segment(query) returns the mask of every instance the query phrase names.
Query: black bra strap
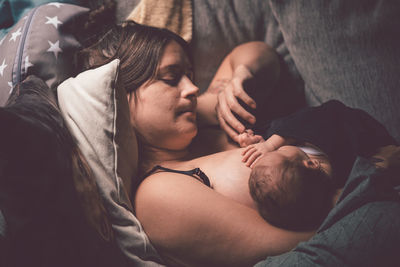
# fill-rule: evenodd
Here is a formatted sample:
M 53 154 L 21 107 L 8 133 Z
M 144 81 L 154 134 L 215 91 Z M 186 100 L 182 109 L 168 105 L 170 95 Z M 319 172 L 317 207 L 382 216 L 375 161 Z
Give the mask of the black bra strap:
M 144 176 L 146 177 L 152 174 L 158 170 L 169 172 L 177 173 L 187 175 L 195 178 L 199 177 L 202 182 L 209 187 L 211 187 L 209 178 L 208 178 L 206 174 L 199 169 L 201 168 L 197 168 L 190 170 L 186 171 L 176 170 L 160 166 L 161 165 L 157 165 L 154 167 Z M 195 174 L 197 177 L 194 176 Z

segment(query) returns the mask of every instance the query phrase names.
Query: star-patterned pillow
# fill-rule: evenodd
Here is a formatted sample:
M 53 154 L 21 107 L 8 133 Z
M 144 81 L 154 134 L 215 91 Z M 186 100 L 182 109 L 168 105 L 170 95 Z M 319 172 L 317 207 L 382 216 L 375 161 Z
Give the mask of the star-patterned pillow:
M 90 9 L 74 5 L 54 2 L 39 6 L 33 9 L 24 17 L 18 22 L 14 26 L 5 37 L 0 40 L 0 106 L 4 106 L 9 97 L 17 84 L 23 80 L 29 75 L 36 75 L 45 81 L 50 88 L 55 90 L 58 84 L 67 78 L 75 74 L 73 70 L 73 54 L 80 48 L 80 44 L 69 29 L 73 28 L 71 24 L 79 22 L 78 18 L 87 14 Z

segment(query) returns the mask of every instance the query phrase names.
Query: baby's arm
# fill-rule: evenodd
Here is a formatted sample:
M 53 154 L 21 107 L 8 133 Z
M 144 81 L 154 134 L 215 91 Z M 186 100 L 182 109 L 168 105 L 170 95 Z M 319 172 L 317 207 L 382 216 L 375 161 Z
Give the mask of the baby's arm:
M 266 141 L 255 144 L 250 145 L 246 147 L 242 153 L 243 157 L 242 161 L 246 164 L 247 167 L 253 168 L 254 164 L 258 158 L 262 156 L 266 153 L 276 150 L 282 146 L 287 145 L 294 143 L 294 139 L 281 137 L 281 136 L 275 134 L 266 140 Z

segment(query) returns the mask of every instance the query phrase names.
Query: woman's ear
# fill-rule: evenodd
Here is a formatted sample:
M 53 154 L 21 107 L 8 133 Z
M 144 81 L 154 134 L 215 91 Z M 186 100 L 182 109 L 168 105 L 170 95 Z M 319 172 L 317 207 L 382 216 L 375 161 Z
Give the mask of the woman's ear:
M 308 159 L 304 161 L 306 168 L 316 169 L 320 168 L 321 165 L 319 160 L 315 159 Z
M 135 93 L 132 91 L 127 93 L 127 100 L 129 112 L 130 120 L 131 125 L 134 125 L 134 112 L 136 104 L 136 102 Z

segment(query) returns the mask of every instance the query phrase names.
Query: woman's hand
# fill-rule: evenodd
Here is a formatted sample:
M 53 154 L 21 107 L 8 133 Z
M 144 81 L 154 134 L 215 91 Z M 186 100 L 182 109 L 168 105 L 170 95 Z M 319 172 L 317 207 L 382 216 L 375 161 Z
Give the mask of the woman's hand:
M 238 142 L 238 135 L 244 132 L 246 127 L 233 114 L 253 125 L 257 119 L 251 113 L 246 110 L 244 104 L 254 109 L 256 108 L 256 102 L 244 89 L 244 83 L 251 82 L 260 85 L 261 88 L 253 88 L 255 91 L 262 90 L 261 94 L 263 98 L 267 98 L 271 94 L 273 86 L 276 84 L 280 75 L 280 62 L 278 54 L 269 46 L 265 42 L 255 41 L 239 45 L 232 50 L 225 58 L 218 69 L 207 91 L 211 93 L 217 94 L 214 112 L 221 127 L 235 142 Z M 220 81 L 229 81 L 226 83 L 220 83 Z M 245 103 L 241 105 L 240 101 Z
M 244 82 L 254 78 L 254 77 L 250 70 L 244 65 L 239 65 L 234 69 L 232 78 L 229 83 L 227 83 L 225 87 L 220 90 L 218 94 L 218 103 L 216 107 L 217 118 L 222 129 L 235 141 L 239 143 L 238 136 L 245 131 L 245 127 L 233 114 L 233 112 L 251 124 L 254 124 L 256 120 L 255 117 L 239 104 L 238 99 L 242 100 L 245 104 L 254 109 L 256 108 L 256 103 L 245 91 L 243 86 Z

